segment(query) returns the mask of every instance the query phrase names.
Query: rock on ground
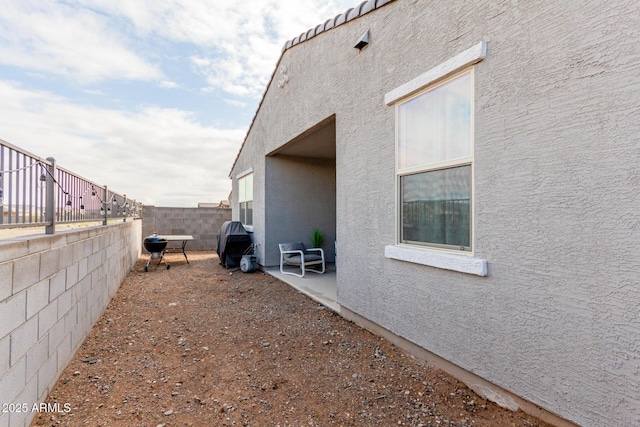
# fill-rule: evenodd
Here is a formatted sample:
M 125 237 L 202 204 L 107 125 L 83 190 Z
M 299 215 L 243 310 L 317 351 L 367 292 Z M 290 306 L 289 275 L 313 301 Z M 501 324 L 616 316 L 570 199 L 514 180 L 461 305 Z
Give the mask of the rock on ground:
M 210 252 L 189 252 L 190 266 L 178 255 L 170 256 L 171 269 L 159 268 L 144 272 L 145 255 L 139 260 L 49 395 L 47 403 L 70 406 L 70 412 L 39 413 L 32 422 L 34 426 L 377 426 L 434 426 L 478 427 L 547 426 L 541 422 L 520 412 L 511 412 L 481 398 L 449 375 L 409 356 L 385 340 L 364 330 L 301 294 L 275 278 L 261 273 L 245 274 L 238 271 L 232 275 L 219 264 L 217 256 Z

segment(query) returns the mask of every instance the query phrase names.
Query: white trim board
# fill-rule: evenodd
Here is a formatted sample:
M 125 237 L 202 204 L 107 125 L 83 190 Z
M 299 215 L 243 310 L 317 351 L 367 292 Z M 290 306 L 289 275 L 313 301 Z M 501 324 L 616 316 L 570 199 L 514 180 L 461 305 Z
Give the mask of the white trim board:
M 424 249 L 411 248 L 393 245 L 387 245 L 385 248 L 385 257 L 387 258 L 419 264 L 454 271 L 481 276 L 488 276 L 488 264 L 486 260 L 474 257 L 447 253 Z
M 386 105 L 391 105 L 417 92 L 436 81 L 441 79 L 466 67 L 482 61 L 486 56 L 487 46 L 487 42 L 483 41 L 455 56 L 406 83 L 385 94 L 385 101 Z

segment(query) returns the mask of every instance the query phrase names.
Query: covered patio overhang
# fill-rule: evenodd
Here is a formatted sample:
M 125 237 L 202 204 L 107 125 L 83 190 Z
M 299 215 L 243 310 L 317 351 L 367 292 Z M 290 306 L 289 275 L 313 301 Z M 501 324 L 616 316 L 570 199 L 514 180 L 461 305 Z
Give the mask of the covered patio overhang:
M 309 128 L 288 142 L 266 155 L 265 164 L 265 230 L 263 267 L 279 266 L 279 243 L 302 242 L 311 248 L 311 234 L 314 229 L 320 230 L 324 238 L 323 250 L 328 263 L 335 260 L 334 245 L 336 238 L 336 127 L 335 116 L 330 116 Z
M 265 161 L 265 256 L 264 265 L 266 272 L 282 280 L 332 310 L 339 312 L 340 308 L 337 302 L 335 262 L 336 218 L 336 125 L 335 116 L 330 116 L 311 127 L 275 150 L 267 154 Z M 311 234 L 314 229 L 320 230 L 324 238 L 323 248 L 328 270 L 323 274 L 308 273 L 302 278 L 284 274 L 279 271 L 280 254 L 278 247 L 278 243 L 301 242 L 311 248 Z

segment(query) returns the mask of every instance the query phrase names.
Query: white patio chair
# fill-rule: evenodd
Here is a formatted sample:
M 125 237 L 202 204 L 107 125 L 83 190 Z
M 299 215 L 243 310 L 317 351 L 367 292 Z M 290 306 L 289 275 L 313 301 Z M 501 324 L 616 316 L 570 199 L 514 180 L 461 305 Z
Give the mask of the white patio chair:
M 313 248 L 307 249 L 304 244 L 300 242 L 294 243 L 283 243 L 279 244 L 280 254 L 280 273 L 292 275 L 299 277 L 304 277 L 306 271 L 311 271 L 322 275 L 325 271 L 325 262 L 324 253 L 321 248 Z M 292 271 L 284 271 L 284 265 L 300 267 L 302 274 L 298 274 Z M 321 270 L 307 267 L 321 266 Z

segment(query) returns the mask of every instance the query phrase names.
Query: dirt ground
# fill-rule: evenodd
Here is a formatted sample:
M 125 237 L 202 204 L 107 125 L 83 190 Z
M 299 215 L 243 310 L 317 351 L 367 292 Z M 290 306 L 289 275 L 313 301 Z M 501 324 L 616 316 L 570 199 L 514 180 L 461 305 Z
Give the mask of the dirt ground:
M 37 414 L 31 426 L 141 426 L 158 427 L 181 426 L 480 426 L 503 427 L 548 425 L 521 412 L 514 413 L 482 399 L 465 386 L 445 373 L 416 360 L 388 342 L 348 321 L 274 278 L 259 272 L 248 274 L 223 269 L 212 252 L 189 252 L 190 266 L 178 254 L 169 255 L 171 269 L 161 267 L 144 272 L 145 255 L 139 260 L 49 395 L 47 403 L 61 411 Z

